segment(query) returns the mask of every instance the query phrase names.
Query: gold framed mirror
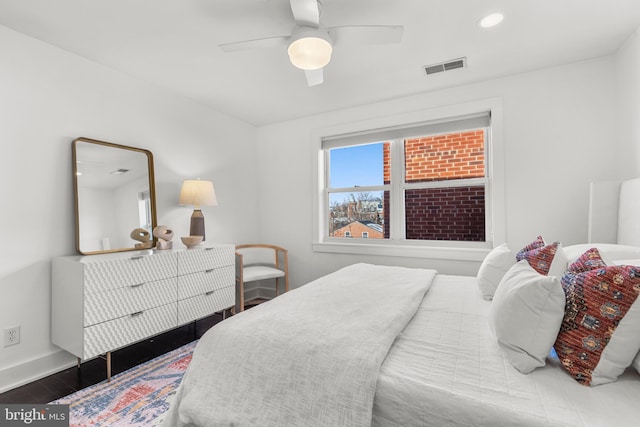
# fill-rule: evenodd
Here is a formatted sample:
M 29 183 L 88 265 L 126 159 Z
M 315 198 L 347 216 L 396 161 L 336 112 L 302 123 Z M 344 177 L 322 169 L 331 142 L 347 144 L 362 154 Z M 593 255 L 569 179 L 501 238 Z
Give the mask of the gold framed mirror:
M 72 155 L 75 199 L 76 234 L 76 251 L 85 255 L 145 249 L 153 247 L 154 241 L 152 230 L 157 225 L 153 157 L 152 153 L 147 150 L 81 137 L 72 141 Z

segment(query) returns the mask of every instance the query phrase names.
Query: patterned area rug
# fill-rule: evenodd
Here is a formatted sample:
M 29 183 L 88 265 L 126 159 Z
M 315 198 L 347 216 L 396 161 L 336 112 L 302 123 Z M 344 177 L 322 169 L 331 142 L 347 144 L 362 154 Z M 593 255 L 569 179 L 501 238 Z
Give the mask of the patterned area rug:
M 111 382 L 102 382 L 55 401 L 51 404 L 70 404 L 70 427 L 107 426 L 156 426 L 161 423 L 187 367 L 191 360 L 193 349 L 197 341 L 193 342 L 112 377 Z

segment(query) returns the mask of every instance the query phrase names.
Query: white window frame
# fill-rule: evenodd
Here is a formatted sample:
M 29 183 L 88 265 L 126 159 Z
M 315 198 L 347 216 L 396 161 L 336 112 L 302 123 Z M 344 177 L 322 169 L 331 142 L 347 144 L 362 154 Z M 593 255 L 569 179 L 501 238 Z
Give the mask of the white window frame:
M 436 259 L 473 261 L 482 261 L 491 248 L 505 241 L 504 160 L 503 121 L 502 100 L 497 97 L 483 100 L 373 119 L 314 130 L 312 134 L 313 152 L 313 250 L 317 252 L 344 253 L 371 255 L 400 256 Z M 324 187 L 327 174 L 325 152 L 322 147 L 323 139 L 355 133 L 365 133 L 385 128 L 409 126 L 413 124 L 446 119 L 476 114 L 490 111 L 491 117 L 490 135 L 485 139 L 486 167 L 485 185 L 486 211 L 486 237 L 484 242 L 430 241 L 394 239 L 367 239 L 357 238 L 345 239 L 328 237 L 328 220 L 326 214 L 328 207 L 328 197 Z M 395 202 L 391 209 L 392 227 L 401 227 L 400 216 L 403 209 Z M 392 170 L 392 183 L 402 171 L 397 165 Z M 397 229 L 392 229 L 392 236 L 402 236 Z M 405 175 L 400 175 L 402 183 Z M 450 181 L 443 185 L 453 185 Z

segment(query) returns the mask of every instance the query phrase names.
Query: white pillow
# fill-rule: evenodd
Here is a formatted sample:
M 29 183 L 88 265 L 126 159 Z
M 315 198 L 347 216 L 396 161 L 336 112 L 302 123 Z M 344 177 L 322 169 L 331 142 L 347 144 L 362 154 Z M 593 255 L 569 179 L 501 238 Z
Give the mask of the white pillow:
M 597 248 L 601 256 L 607 265 L 610 265 L 617 260 L 640 259 L 640 247 L 624 245 L 604 243 L 588 243 L 584 244 L 571 245 L 564 247 L 564 252 L 568 259 L 568 264 L 572 263 L 590 248 Z
M 515 256 L 505 242 L 492 250 L 484 259 L 478 271 L 477 277 L 479 289 L 484 300 L 491 300 L 500 282 L 505 274 L 515 263 Z
M 638 353 L 635 358 L 632 364 L 633 368 L 635 368 L 639 374 L 640 372 L 640 353 Z
M 556 276 L 560 279 L 566 271 L 568 264 L 568 259 L 564 248 L 561 243 L 558 243 L 558 247 L 550 268 L 548 275 Z
M 640 267 L 640 259 L 622 259 L 618 260 L 612 261 L 607 265 L 627 265 Z
M 500 346 L 511 364 L 522 373 L 528 373 L 537 368 L 545 365 L 545 360 L 554 343 L 564 316 L 565 296 L 558 277 L 541 275 L 532 268 L 525 259 L 517 263 L 505 274 L 496 291 L 489 312 L 489 324 Z

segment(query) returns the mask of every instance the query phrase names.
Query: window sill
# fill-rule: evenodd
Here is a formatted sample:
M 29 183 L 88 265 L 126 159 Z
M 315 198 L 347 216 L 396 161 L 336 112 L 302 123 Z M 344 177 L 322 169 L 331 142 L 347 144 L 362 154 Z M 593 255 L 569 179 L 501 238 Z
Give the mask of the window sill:
M 340 242 L 316 242 L 312 244 L 314 252 L 345 254 L 372 255 L 417 258 L 446 260 L 482 262 L 491 249 L 484 247 L 457 247 L 435 246 L 402 245 L 394 244 L 377 244 L 353 242 L 346 243 Z

